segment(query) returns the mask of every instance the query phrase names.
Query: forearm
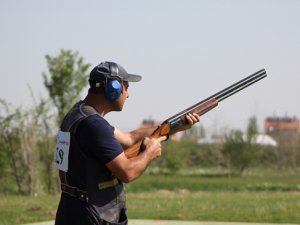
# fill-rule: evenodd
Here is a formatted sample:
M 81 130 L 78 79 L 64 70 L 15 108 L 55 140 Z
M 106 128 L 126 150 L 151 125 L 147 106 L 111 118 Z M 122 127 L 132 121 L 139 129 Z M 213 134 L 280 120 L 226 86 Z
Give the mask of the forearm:
M 134 144 L 139 141 L 146 137 L 148 137 L 159 127 L 157 126 L 152 126 L 154 127 L 142 128 L 129 132 L 129 135 L 132 141 L 132 144 Z
M 143 144 L 145 146 L 145 150 L 135 157 L 131 158 L 127 158 L 124 152 L 108 163 L 106 165 L 119 180 L 126 183 L 130 182 L 138 178 L 146 169 L 152 160 L 153 160 L 161 155 L 161 142 L 165 140 L 165 137 L 161 137 L 156 139 L 152 139 L 146 138 Z
M 120 142 L 124 149 L 125 149 L 131 146 L 144 138 L 149 136 L 156 130 L 158 126 L 154 126 L 152 127 L 146 128 L 142 128 L 126 133 L 124 133 L 117 129 L 115 129 L 115 136 L 119 142 Z
M 121 181 L 125 183 L 128 183 L 136 179 L 142 175 L 144 171 L 145 171 L 152 160 L 151 155 L 147 153 L 149 152 L 146 150 L 137 156 L 129 159 L 126 157 L 124 153 L 115 158 L 115 159 L 107 164 L 107 166 L 117 178 Z
M 146 151 L 145 151 L 141 153 L 136 157 L 135 157 L 128 159 L 129 161 L 126 173 L 127 175 L 125 183 L 128 183 L 133 181 L 140 177 L 144 172 L 147 168 L 151 162 L 151 160 L 149 156 Z

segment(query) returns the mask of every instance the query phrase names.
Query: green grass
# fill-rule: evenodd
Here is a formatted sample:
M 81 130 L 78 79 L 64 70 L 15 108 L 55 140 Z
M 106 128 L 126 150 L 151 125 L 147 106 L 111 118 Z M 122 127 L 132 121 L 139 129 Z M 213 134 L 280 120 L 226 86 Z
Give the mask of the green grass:
M 300 181 L 299 174 L 295 173 L 248 174 L 244 176 L 233 176 L 229 179 L 226 174 L 218 173 L 210 174 L 202 173 L 188 175 L 184 174 L 176 175 L 146 174 L 136 181 L 126 186 L 129 218 L 134 219 L 169 219 L 184 220 L 217 221 L 253 222 L 276 223 L 299 223 L 300 219 Z M 36 197 L 9 195 L 0 194 L 0 225 L 14 225 L 41 221 L 54 220 L 57 205 L 59 200 L 59 196 L 40 196 Z
M 59 196 L 45 196 L 33 197 L 27 196 L 5 195 L 0 195 L 0 225 L 15 225 L 33 222 L 38 222 L 42 221 L 53 220 L 55 216 L 57 204 L 58 206 Z
M 224 192 L 206 192 L 172 191 L 163 190 L 161 191 L 135 194 L 129 193 L 127 197 L 129 209 L 129 217 L 139 219 L 159 219 L 182 220 L 217 221 L 252 222 L 287 223 L 299 223 L 300 219 L 300 192 Z
M 300 191 L 300 178 L 298 173 L 292 173 L 262 174 L 249 174 L 245 176 L 238 176 L 236 175 L 229 177 L 226 174 L 220 173 L 209 174 L 206 173 L 202 174 L 193 174 L 187 175 L 183 174 L 179 175 L 173 174 L 145 174 L 135 182 L 126 185 L 127 192 L 138 192 L 151 191 L 163 189 L 174 190 L 186 189 L 190 191 Z

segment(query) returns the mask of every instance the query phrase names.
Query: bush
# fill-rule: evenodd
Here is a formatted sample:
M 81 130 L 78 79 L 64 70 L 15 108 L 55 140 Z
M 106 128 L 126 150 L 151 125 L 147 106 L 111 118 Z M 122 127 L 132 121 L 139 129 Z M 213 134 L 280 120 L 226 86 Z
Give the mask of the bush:
M 175 142 L 170 141 L 164 145 L 163 158 L 164 164 L 165 164 L 167 169 L 168 169 L 172 172 L 177 172 L 181 170 L 186 166 L 186 162 L 189 156 L 189 149 L 188 147 L 181 143 Z

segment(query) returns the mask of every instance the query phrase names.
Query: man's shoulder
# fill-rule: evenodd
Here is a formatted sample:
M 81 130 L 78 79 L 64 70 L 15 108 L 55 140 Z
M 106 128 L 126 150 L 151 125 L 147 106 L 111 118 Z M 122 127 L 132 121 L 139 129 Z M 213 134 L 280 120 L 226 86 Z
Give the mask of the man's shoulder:
M 82 121 L 80 123 L 77 129 L 82 130 L 80 129 L 89 130 L 105 131 L 112 130 L 113 132 L 114 128 L 108 123 L 108 121 L 104 119 L 104 118 L 97 114 L 95 114 L 90 116 L 89 116 Z
M 86 118 L 85 118 L 84 122 L 87 123 L 97 123 L 110 124 L 106 121 L 108 120 L 106 120 L 98 114 L 95 114 L 91 115 Z

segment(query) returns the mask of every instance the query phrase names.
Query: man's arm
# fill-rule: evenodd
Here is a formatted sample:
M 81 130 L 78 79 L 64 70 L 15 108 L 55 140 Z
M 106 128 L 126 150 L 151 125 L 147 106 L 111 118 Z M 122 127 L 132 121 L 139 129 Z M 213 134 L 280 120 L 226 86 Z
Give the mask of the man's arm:
M 124 153 L 124 152 L 108 163 L 106 165 L 117 178 L 123 182 L 128 183 L 138 178 L 146 169 L 152 160 L 153 160 L 161 155 L 161 142 L 167 138 L 165 137 L 161 137 L 157 139 L 153 139 L 145 138 L 143 144 L 145 145 L 145 149 L 142 153 L 135 157 L 128 159 Z
M 161 142 L 167 138 L 165 137 L 161 137 L 157 139 L 153 139 L 145 138 L 143 143 L 145 150 L 135 157 L 130 158 L 128 159 L 124 153 L 124 152 L 108 163 L 106 165 L 118 179 L 125 183 L 131 182 L 141 176 L 148 166 L 150 162 L 161 155 Z M 152 127 L 148 128 L 142 128 L 128 133 L 124 133 L 119 130 L 115 128 L 114 134 L 117 140 L 121 143 L 123 147 L 130 146 L 148 136 L 152 134 L 157 127 Z M 179 130 L 177 131 L 182 131 L 191 128 L 195 123 L 199 122 L 199 115 L 190 114 L 185 117 L 188 123 Z
M 127 133 L 123 133 L 123 132 L 116 128 L 115 127 L 114 134 L 116 138 L 121 144 L 124 149 L 129 147 L 146 137 L 150 136 L 158 127 L 156 126 L 152 126 L 154 127 L 145 128 L 141 128 Z M 180 128 L 180 130 L 177 130 L 171 134 L 189 129 L 196 123 L 200 121 L 200 119 L 199 115 L 195 114 L 188 114 L 186 117 L 186 121 L 187 119 L 188 123 Z
M 116 128 L 115 127 L 114 134 L 116 138 L 120 143 L 124 149 L 132 145 L 141 140 L 145 137 L 150 136 L 157 128 L 157 126 L 153 126 L 153 127 L 146 128 L 142 128 L 126 133 L 123 132 Z

